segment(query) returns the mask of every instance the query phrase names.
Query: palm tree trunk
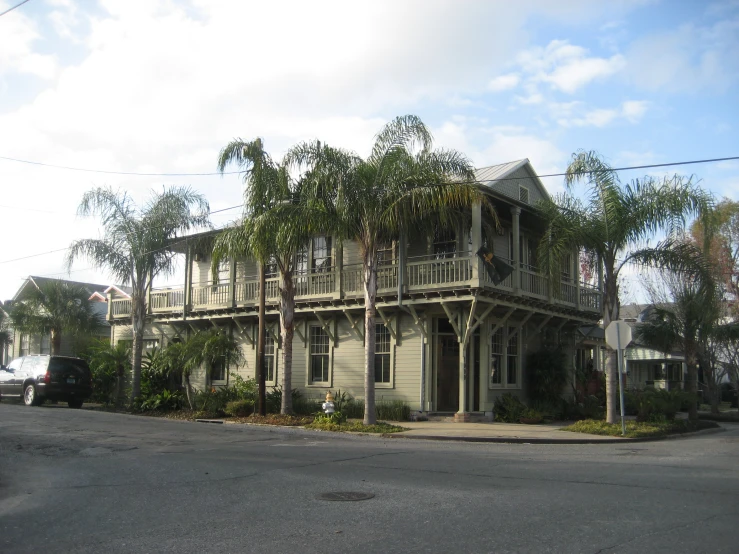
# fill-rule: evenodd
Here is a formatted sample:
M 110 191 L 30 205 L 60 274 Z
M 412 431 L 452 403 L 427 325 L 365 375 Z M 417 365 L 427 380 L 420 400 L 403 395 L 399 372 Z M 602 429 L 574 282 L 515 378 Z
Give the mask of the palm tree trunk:
M 606 396 L 606 421 L 609 423 L 616 423 L 616 400 L 618 369 L 618 365 L 617 352 L 609 348 L 607 352 L 607 357 L 605 366 Z M 618 320 L 620 309 L 618 298 L 618 292 L 617 275 L 607 269 L 605 273 L 604 290 L 603 324 L 604 330 L 613 321 Z
M 51 355 L 60 355 L 61 351 L 61 330 L 57 328 L 51 328 L 50 332 L 51 338 L 50 343 L 51 341 Z
M 192 399 L 191 389 L 190 378 L 189 372 L 184 374 L 186 397 L 190 410 L 194 410 Z
M 132 356 L 132 379 L 131 402 L 141 395 L 141 368 L 143 349 L 143 340 L 146 311 L 146 304 L 145 295 L 134 294 L 132 301 L 132 323 L 133 333 Z
M 283 357 L 282 364 L 282 391 L 281 414 L 289 414 L 293 412 L 292 401 L 292 352 L 294 329 L 294 313 L 295 303 L 294 298 L 295 294 L 294 285 L 291 272 L 282 275 L 282 280 L 280 310 L 280 319 Z
M 377 285 L 377 277 L 376 256 L 374 252 L 367 252 L 364 257 L 363 269 L 364 275 L 365 297 L 365 406 L 363 423 L 367 425 L 376 424 L 375 385 L 375 375 L 374 371 L 375 359 L 375 320 Z
M 698 420 L 697 414 L 698 392 L 697 382 L 698 380 L 696 343 L 691 339 L 686 337 L 685 346 L 685 357 L 687 368 L 687 391 L 691 398 L 688 415 L 690 420 Z

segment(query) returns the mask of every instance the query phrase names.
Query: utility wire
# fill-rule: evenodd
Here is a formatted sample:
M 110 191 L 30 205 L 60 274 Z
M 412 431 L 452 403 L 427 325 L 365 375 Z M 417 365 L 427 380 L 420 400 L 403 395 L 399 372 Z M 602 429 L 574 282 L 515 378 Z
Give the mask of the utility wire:
M 45 252 L 30 255 L 8 260 L 0 261 L 0 264 L 6 264 L 31 258 L 38 257 L 50 254 L 69 250 L 72 247 L 68 247 Z M 210 215 L 242 207 L 243 204 L 238 205 L 209 212 L 209 216 Z M 184 240 L 170 244 L 166 247 L 160 248 L 163 249 L 184 242 Z M 161 249 L 157 249 L 150 252 L 154 252 Z
M 18 4 L 7 9 L 1 13 L 0 12 L 0 16 L 2 16 L 10 12 L 28 2 L 30 0 L 24 0 L 19 3 Z
M 9 161 L 66 170 L 94 173 L 135 176 L 166 177 L 209 176 L 226 175 L 243 173 L 243 171 L 192 173 L 147 173 L 101 170 L 63 166 L 13 158 L 0 155 L 0 159 Z M 615 172 L 622 171 L 698 164 L 713 163 L 727 161 L 739 160 L 739 156 L 730 157 L 685 161 L 612 168 L 610 170 Z M 592 171 L 568 172 L 537 175 L 538 178 L 560 177 L 570 175 L 579 175 L 595 173 L 600 171 Z M 530 177 L 505 177 L 496 179 L 477 180 L 473 183 L 512 181 L 524 179 L 530 179 Z

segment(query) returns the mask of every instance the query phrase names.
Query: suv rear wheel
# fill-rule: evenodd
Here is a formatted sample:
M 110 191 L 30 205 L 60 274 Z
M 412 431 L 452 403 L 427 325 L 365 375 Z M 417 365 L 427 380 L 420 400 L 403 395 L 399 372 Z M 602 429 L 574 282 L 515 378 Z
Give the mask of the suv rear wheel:
M 77 409 L 81 408 L 83 404 L 83 400 L 79 399 L 70 399 L 69 401 L 68 399 L 68 404 L 69 408 Z
M 26 386 L 23 397 L 24 403 L 28 406 L 37 406 L 40 404 L 40 400 L 36 392 L 35 385 L 31 383 Z

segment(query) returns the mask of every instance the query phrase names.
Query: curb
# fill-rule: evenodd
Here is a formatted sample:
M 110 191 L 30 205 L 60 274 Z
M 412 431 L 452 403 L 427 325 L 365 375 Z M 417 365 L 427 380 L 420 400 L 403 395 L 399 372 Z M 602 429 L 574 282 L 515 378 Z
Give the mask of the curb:
M 383 438 L 418 440 L 447 441 L 482 443 L 517 444 L 546 444 L 550 445 L 563 444 L 569 445 L 586 444 L 622 444 L 646 442 L 651 442 L 695 436 L 706 434 L 712 434 L 725 431 L 725 428 L 711 428 L 680 434 L 676 434 L 654 437 L 624 438 L 615 437 L 609 438 L 567 438 L 561 439 L 506 437 L 464 437 L 429 435 L 402 435 L 402 433 L 384 434 Z

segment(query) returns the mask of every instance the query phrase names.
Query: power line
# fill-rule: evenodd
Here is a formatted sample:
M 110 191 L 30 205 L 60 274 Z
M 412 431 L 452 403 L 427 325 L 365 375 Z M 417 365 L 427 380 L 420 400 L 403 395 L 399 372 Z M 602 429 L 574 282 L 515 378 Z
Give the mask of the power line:
M 8 260 L 0 261 L 0 264 L 5 264 L 9 263 L 42 256 L 69 250 L 72 247 L 63 248 L 41 253 L 34 254 L 26 256 Z M 233 206 L 209 212 L 209 216 L 210 215 L 242 207 L 244 204 Z M 179 241 L 166 246 L 170 247 L 174 245 L 179 244 L 184 241 Z M 159 250 L 166 248 L 167 247 L 165 247 L 158 249 Z M 156 250 L 150 252 L 154 252 L 158 250 Z
M 7 9 L 1 13 L 0 12 L 0 16 L 2 16 L 10 12 L 28 2 L 30 0 L 24 0 L 19 3 L 18 4 Z
M 193 173 L 147 173 L 91 169 L 57 165 L 27 160 L 18 159 L 4 156 L 0 156 L 2 160 L 73 171 L 118 175 L 160 177 L 214 176 L 243 173 L 241 171 Z M 696 160 L 643 165 L 612 168 L 610 170 L 615 172 L 622 171 L 700 164 L 739 160 L 739 156 Z M 595 173 L 600 171 L 581 171 L 579 172 L 568 172 L 537 175 L 538 178 L 561 177 L 569 175 L 581 175 Z M 483 183 L 528 179 L 531 177 L 503 177 L 505 178 L 480 180 L 474 182 Z
M 205 176 L 211 176 L 235 174 L 241 173 L 241 171 L 200 173 L 153 173 L 131 172 L 122 171 L 102 170 L 64 166 L 34 161 L 18 159 L 4 156 L 0 156 L 0 159 L 33 165 L 58 169 L 82 172 L 134 176 L 165 177 Z

